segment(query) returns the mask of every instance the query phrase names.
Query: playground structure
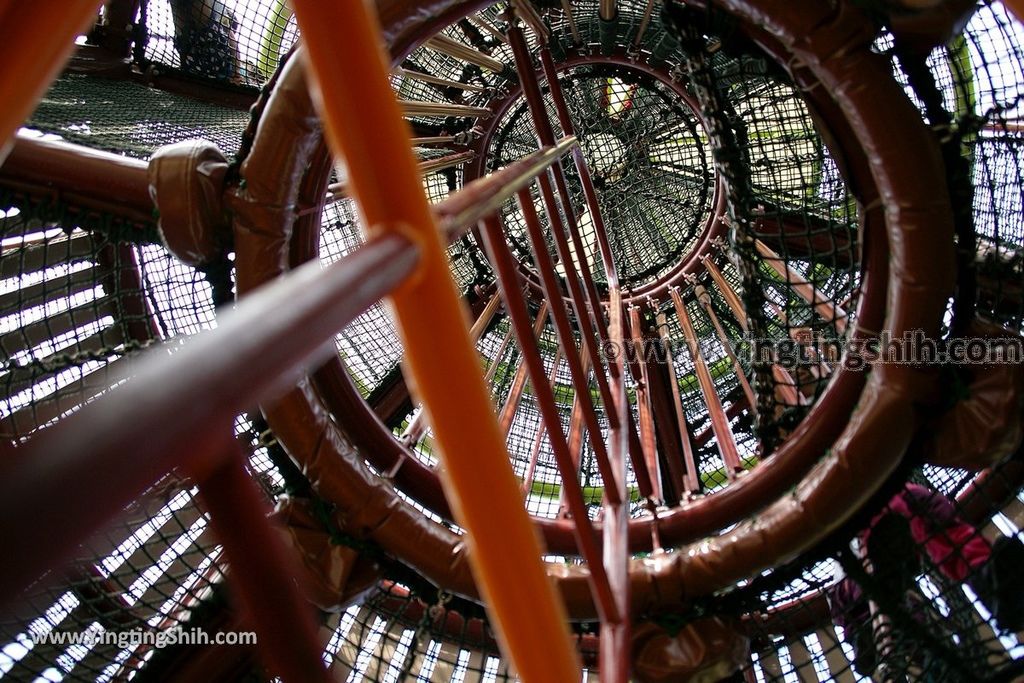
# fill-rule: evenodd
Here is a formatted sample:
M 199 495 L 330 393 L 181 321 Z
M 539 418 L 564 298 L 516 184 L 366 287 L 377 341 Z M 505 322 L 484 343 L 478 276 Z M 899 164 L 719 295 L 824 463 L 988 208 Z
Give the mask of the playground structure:
M 16 559 L 5 565 L 0 673 L 21 678 L 113 679 L 496 680 L 625 680 L 1005 680 L 1020 674 L 1022 618 L 1013 580 L 1021 561 L 1021 388 L 1022 263 L 1021 28 L 1010 3 L 786 2 L 405 2 L 381 0 L 375 4 L 294 2 L 297 18 L 280 3 L 111 2 L 14 141 L 0 174 L 3 209 L 3 427 L 9 463 L 4 482 L 4 540 Z M 67 647 L 33 642 L 32 633 L 253 627 L 260 647 Z M 919 362 L 972 340 L 1009 363 Z M 869 342 L 882 337 L 910 342 L 873 364 Z

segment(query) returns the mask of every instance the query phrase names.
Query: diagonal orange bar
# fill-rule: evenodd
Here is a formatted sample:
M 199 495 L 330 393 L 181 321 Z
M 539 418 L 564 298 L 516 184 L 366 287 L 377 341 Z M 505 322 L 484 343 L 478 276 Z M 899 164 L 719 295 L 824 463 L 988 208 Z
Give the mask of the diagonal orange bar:
M 22 125 L 53 80 L 60 72 L 75 46 L 75 39 L 79 32 L 88 28 L 95 19 L 102 1 L 98 0 L 70 0 L 23 3 L 12 0 L 0 0 L 0 101 L 3 105 L 0 109 L 0 164 L 5 159 L 15 132 Z
M 541 544 L 524 507 L 521 491 L 514 475 L 469 336 L 467 316 L 459 301 L 436 225 L 425 196 L 410 145 L 410 133 L 391 90 L 377 20 L 363 0 L 294 0 L 293 5 L 319 91 L 315 92 L 333 148 L 347 159 L 351 188 L 370 233 L 398 231 L 420 245 L 421 269 L 391 296 L 406 350 L 406 369 L 429 414 L 441 452 L 447 493 L 459 523 L 466 528 L 473 571 L 498 629 L 499 641 L 526 683 L 579 682 L 582 673 L 570 638 L 566 614 L 541 561 Z

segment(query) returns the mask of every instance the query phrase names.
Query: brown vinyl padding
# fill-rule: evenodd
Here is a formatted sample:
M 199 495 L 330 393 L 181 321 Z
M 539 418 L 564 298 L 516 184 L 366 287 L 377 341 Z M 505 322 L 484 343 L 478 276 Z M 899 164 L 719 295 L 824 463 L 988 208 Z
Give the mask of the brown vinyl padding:
M 888 250 L 889 265 L 886 327 L 895 339 L 910 329 L 936 335 L 953 279 L 953 230 L 937 146 L 899 85 L 892 80 L 887 60 L 870 51 L 875 31 L 863 15 L 843 4 L 837 9 L 809 0 L 723 0 L 719 4 L 751 25 L 762 26 L 816 79 L 815 86 L 836 100 L 867 156 L 884 212 L 887 241 L 867 235 L 875 256 L 869 255 L 864 287 L 885 288 L 877 258 Z M 801 554 L 841 524 L 891 475 L 919 423 L 919 408 L 934 391 L 934 374 L 916 367 L 888 365 L 873 369 L 852 416 L 848 411 L 859 390 L 859 379 L 838 380 L 781 451 L 745 480 L 775 480 L 774 496 L 793 486 L 794 478 L 827 449 L 828 453 L 789 494 L 719 537 L 630 563 L 634 610 L 641 613 L 654 604 L 672 604 L 719 589 Z M 373 453 L 359 451 L 327 412 L 315 387 L 307 380 L 265 410 L 271 427 L 291 456 L 301 465 L 318 493 L 337 505 L 337 521 L 348 533 L 374 541 L 442 587 L 469 597 L 477 596 L 461 540 L 401 499 L 386 481 L 371 473 L 365 462 Z M 287 269 L 298 190 L 309 158 L 323 142 L 301 72 L 301 55 L 286 66 L 258 131 L 253 152 L 241 170 L 247 184 L 233 196 L 239 291 L 241 296 Z M 450 19 L 487 3 L 450 0 L 413 4 L 394 0 L 377 3 L 395 57 L 400 58 L 428 34 L 432 16 Z M 574 619 L 594 618 L 585 568 L 549 565 Z M 742 481 L 716 497 L 676 511 L 676 519 L 731 523 L 736 519 L 720 512 L 744 485 Z M 803 456 L 799 464 L 787 459 L 795 451 Z M 637 535 L 649 530 L 646 525 L 635 525 Z M 834 399 L 839 391 L 848 392 L 844 401 Z M 848 415 L 850 424 L 835 438 Z M 865 206 L 868 217 L 879 207 Z M 709 523 L 706 533 L 722 527 Z
M 159 208 L 159 226 L 161 237 L 167 249 L 181 261 L 193 267 L 203 266 L 219 260 L 230 243 L 230 224 L 223 206 L 223 198 L 228 162 L 215 144 L 202 140 L 187 140 L 162 147 L 155 152 L 149 162 L 148 171 L 150 192 L 153 202 Z
M 965 389 L 966 395 L 946 412 L 936 416 L 925 431 L 926 438 L 920 450 L 924 461 L 940 466 L 962 468 L 972 471 L 979 471 L 997 464 L 1018 450 L 1024 437 L 1024 365 L 1019 358 L 1014 362 L 971 363 L 964 366 L 968 377 Z M 967 327 L 966 336 L 972 342 L 986 340 L 992 344 L 988 347 L 995 352 L 1000 348 L 1008 355 L 1021 348 L 1023 340 L 996 323 L 977 318 Z

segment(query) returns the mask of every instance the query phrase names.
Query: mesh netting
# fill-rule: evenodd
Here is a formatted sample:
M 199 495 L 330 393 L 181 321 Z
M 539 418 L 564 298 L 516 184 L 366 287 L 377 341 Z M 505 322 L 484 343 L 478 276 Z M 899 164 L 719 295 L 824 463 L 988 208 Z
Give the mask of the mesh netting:
M 643 286 L 667 272 L 687 256 L 710 219 L 715 180 L 703 140 L 705 135 L 696 115 L 677 92 L 648 74 L 626 66 L 588 65 L 573 68 L 559 79 L 598 195 L 621 285 L 627 288 Z M 488 150 L 488 164 L 495 170 L 538 149 L 538 142 L 525 100 L 520 99 L 503 118 Z M 587 259 L 593 264 L 595 279 L 604 285 L 606 277 L 601 264 L 593 219 L 585 202 L 584 191 L 574 167 L 569 164 L 570 202 L 578 221 Z M 532 262 L 526 241 L 524 219 L 514 203 L 502 215 L 519 260 Z M 549 119 L 556 120 L 554 105 L 548 102 Z M 537 209 L 543 216 L 543 207 L 537 198 Z
M 968 472 L 928 466 L 911 474 L 909 483 L 889 487 L 882 508 L 853 526 L 861 528 L 853 538 L 795 566 L 781 568 L 722 599 L 747 615 L 744 619 L 751 642 L 750 673 L 760 680 L 850 680 L 937 681 L 1014 680 L 1020 673 L 1024 648 L 1020 643 L 1024 604 L 1014 582 L 1024 555 L 1020 531 L 1022 504 L 1015 464 L 998 466 L 988 481 L 1012 492 L 1008 496 L 994 488 L 972 493 Z
M 205 276 L 179 263 L 155 242 L 155 228 L 0 187 L 3 257 L 0 284 L 0 347 L 2 351 L 0 417 L 4 439 L 15 443 L 113 389 L 129 373 L 134 355 L 159 343 L 172 350 L 177 340 L 213 326 L 214 312 Z M 193 485 L 169 476 L 131 506 L 117 522 L 79 548 L 68 569 L 49 575 L 28 591 L 24 604 L 0 623 L 0 674 L 19 680 L 113 680 L 116 675 L 142 666 L 154 651 L 138 646 L 56 644 L 39 640 L 50 634 L 94 634 L 140 628 L 165 629 L 182 624 L 219 578 L 218 547 L 208 532 L 206 515 L 197 505 Z
M 110 80 L 79 74 L 66 74 L 55 81 L 26 125 L 43 132 L 55 134 L 71 142 L 140 158 L 147 158 L 161 146 L 189 139 L 201 138 L 215 142 L 225 155 L 231 157 L 240 149 L 242 133 L 249 119 L 248 113 L 201 102 L 127 81 Z
M 167 70 L 175 70 L 191 76 L 219 82 L 223 85 L 250 87 L 261 85 L 268 80 L 297 36 L 295 22 L 286 3 L 280 0 L 261 0 L 254 2 L 237 2 L 233 0 L 144 0 L 138 19 L 139 38 L 135 50 L 136 60 L 145 65 Z

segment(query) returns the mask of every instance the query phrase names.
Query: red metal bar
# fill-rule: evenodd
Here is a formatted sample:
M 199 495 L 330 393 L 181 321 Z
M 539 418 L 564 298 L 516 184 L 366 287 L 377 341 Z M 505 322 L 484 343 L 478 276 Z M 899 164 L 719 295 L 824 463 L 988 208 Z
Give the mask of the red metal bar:
M 499 422 L 504 434 L 508 434 L 521 400 L 522 394 L 525 388 L 529 368 L 525 361 L 528 348 L 536 348 L 537 340 L 544 327 L 547 317 L 547 301 L 541 307 L 532 328 L 532 338 L 516 330 L 524 360 L 518 368 L 508 395 L 500 413 Z
M 848 313 L 842 309 L 829 297 L 823 293 L 796 271 L 774 251 L 760 240 L 755 240 L 755 247 L 764 259 L 765 263 L 775 271 L 789 286 L 796 293 L 802 298 L 827 322 L 833 324 L 839 334 L 845 334 L 849 317 Z
M 70 204 L 100 211 L 112 213 L 136 222 L 147 223 L 153 220 L 154 204 L 148 188 L 148 165 L 144 161 L 60 141 L 44 140 L 20 131 L 14 138 L 10 154 L 0 166 L 0 184 L 17 188 L 23 187 L 29 190 L 44 189 Z
M 670 292 L 684 336 L 692 358 L 698 380 L 705 402 L 727 473 L 731 479 L 743 469 L 733 435 L 716 391 L 714 382 L 704 360 L 693 326 L 685 305 L 677 288 L 672 288 Z
M 490 366 L 488 367 L 484 378 L 486 382 L 489 386 L 492 381 L 502 358 L 514 332 L 513 328 L 510 326 L 501 342 Z
M 573 151 L 573 159 L 583 188 L 586 201 L 593 221 L 600 252 L 608 281 L 609 287 L 618 286 L 617 270 L 615 266 L 597 194 L 583 150 L 577 147 Z M 564 135 L 575 135 L 573 123 L 557 75 L 557 71 L 549 48 L 545 46 L 539 50 L 543 70 L 562 130 Z
M 288 682 L 330 681 L 320 656 L 321 652 L 311 604 L 305 598 L 292 577 L 300 576 L 298 565 L 287 552 L 281 536 L 272 526 L 266 515 L 270 512 L 244 468 L 245 455 L 231 434 L 231 421 L 223 425 L 229 453 L 220 466 L 199 483 L 200 498 L 210 514 L 210 524 L 223 544 L 225 556 L 230 567 L 230 583 L 244 613 L 251 621 L 259 640 L 259 653 L 265 660 L 270 671 Z
M 623 359 L 622 354 L 618 354 L 608 362 L 617 366 L 613 374 L 613 408 L 619 416 L 618 427 L 609 430 L 609 454 L 615 479 L 605 479 L 605 489 L 616 488 L 618 496 L 606 495 L 603 535 L 604 539 L 604 563 L 617 604 L 618 611 L 623 617 L 619 622 L 609 618 L 602 619 L 600 635 L 599 666 L 601 683 L 628 683 L 630 671 L 631 621 L 628 617 L 630 612 L 629 541 L 629 500 L 626 485 L 626 457 L 628 442 L 626 414 L 629 410 L 625 389 Z M 610 290 L 610 340 L 618 348 L 623 348 L 625 330 L 621 292 L 616 284 Z
M 566 307 L 539 219 L 530 192 L 524 189 L 518 193 L 519 204 L 526 224 L 535 263 L 540 275 L 552 317 L 561 344 L 564 348 L 576 395 L 581 401 L 584 419 L 588 429 L 596 460 L 603 479 L 608 483 L 615 481 L 590 393 L 589 383 L 582 366 Z M 615 496 L 614 487 L 605 485 L 606 496 Z M 597 356 L 585 346 L 592 359 Z M 607 410 L 611 410 L 609 401 Z
M 618 621 L 623 614 L 617 607 L 608 576 L 604 572 L 596 535 L 584 501 L 582 489 L 576 474 L 561 425 L 559 413 L 539 351 L 530 332 L 529 315 L 518 284 L 518 270 L 504 238 L 499 219 L 492 215 L 481 225 L 485 248 L 495 269 L 499 286 L 505 299 L 510 319 L 519 336 L 524 358 L 541 416 L 548 429 L 549 441 L 562 478 L 562 492 L 565 496 L 574 520 L 579 551 L 590 567 L 590 586 L 602 620 Z
M 565 217 L 565 223 L 561 222 L 548 176 L 540 176 L 541 195 L 551 219 L 552 228 L 559 257 L 565 266 L 570 295 L 577 313 L 584 342 L 596 369 L 595 373 L 603 402 L 607 407 L 613 400 L 600 356 L 596 354 L 596 344 L 593 340 L 592 322 L 601 341 L 608 341 L 609 335 L 603 316 L 600 297 L 593 279 L 591 267 L 578 227 L 563 167 L 559 161 L 552 165 L 551 171 Z M 555 135 L 545 107 L 536 73 L 533 69 L 524 35 L 514 16 L 509 16 L 508 36 L 516 62 L 524 96 L 527 102 L 540 144 L 546 146 L 554 145 Z M 643 451 L 631 411 L 626 411 L 629 451 L 641 496 L 652 497 L 653 486 L 645 463 Z M 602 247 L 601 251 L 610 289 L 618 288 L 617 276 L 610 250 Z M 607 236 L 600 234 L 604 227 L 596 202 L 591 209 L 599 244 L 607 245 Z M 583 287 L 581 292 L 571 252 L 563 231 L 566 227 L 579 262 L 579 273 L 582 277 Z M 608 372 L 613 382 L 619 366 L 614 363 L 608 363 Z M 609 427 L 615 429 L 618 417 L 609 410 Z M 588 303 L 593 320 L 588 317 Z M 560 104 L 565 109 L 564 98 Z
M 732 362 L 735 373 L 743 391 L 747 398 L 748 404 L 753 409 L 757 404 L 756 398 L 739 361 L 734 352 L 732 344 L 713 308 L 710 296 L 704 287 L 698 284 L 694 288 L 694 294 L 699 304 L 710 320 L 722 345 Z
M 570 416 L 569 435 L 568 439 L 570 454 L 572 458 L 576 475 L 579 476 L 582 460 L 581 456 L 584 438 L 584 431 L 583 408 L 578 395 L 574 397 Z M 588 376 L 591 370 L 591 360 L 585 349 L 582 354 L 581 363 L 584 374 Z M 567 506 L 563 495 L 560 500 L 559 507 L 559 517 L 565 517 L 567 513 Z
M 743 305 L 735 291 L 709 256 L 703 260 L 705 268 L 718 287 L 733 315 L 744 331 L 748 331 L 748 320 Z M 788 405 L 798 405 L 803 401 L 796 389 L 797 383 L 786 369 L 778 365 L 772 365 L 772 371 L 775 382 L 775 391 L 781 403 Z
M 578 270 L 566 237 L 566 227 L 572 232 L 576 226 L 567 190 L 562 196 L 562 203 L 557 202 L 550 175 L 543 174 L 537 178 L 542 199 L 550 222 L 558 256 L 565 270 L 570 299 L 576 312 L 584 345 L 596 367 L 601 367 L 594 330 L 604 339 L 606 332 L 602 335 L 603 321 L 598 297 L 592 295 L 596 290 L 590 277 L 588 263 L 581 240 L 573 240 L 581 264 Z M 540 146 L 551 146 L 554 142 L 554 133 L 548 118 L 537 78 L 533 70 L 525 37 L 513 13 L 507 17 L 509 23 L 508 34 L 523 91 Z M 607 407 L 612 401 L 607 377 L 601 370 L 595 374 L 602 401 Z M 556 162 L 552 169 L 556 181 L 564 175 L 559 173 L 560 165 Z M 580 287 L 581 276 L 584 281 L 590 280 L 590 286 Z M 566 216 L 566 222 L 561 221 L 560 205 Z M 616 419 L 609 411 L 610 424 Z
M 636 403 L 639 415 L 639 434 L 645 461 L 653 488 L 652 495 L 659 500 L 663 499 L 660 482 L 657 449 L 657 441 L 650 397 L 650 379 L 648 375 L 646 365 L 640 364 L 641 377 L 636 387 Z M 631 339 L 638 354 L 644 354 L 644 339 L 642 335 L 640 313 L 639 308 L 635 306 L 629 306 Z
M 672 353 L 667 353 L 666 358 L 666 367 L 682 450 L 683 462 L 685 469 L 682 480 L 685 490 L 692 494 L 700 493 L 700 478 L 690 438 L 689 428 L 683 408 Z M 668 329 L 667 319 L 664 313 L 659 313 L 657 317 L 657 323 L 659 334 L 663 344 L 668 348 L 671 342 Z
M 181 466 L 202 480 L 222 459 L 221 426 L 253 405 L 294 384 L 310 368 L 334 352 L 334 334 L 406 278 L 416 267 L 418 253 L 407 239 L 394 235 L 372 241 L 324 270 L 317 262 L 303 267 L 249 297 L 219 319 L 217 329 L 199 334 L 175 354 L 151 353 L 136 364 L 133 379 L 28 441 L 6 460 L 0 499 L 0 542 L 19 560 L 0 565 L 0 605 L 7 604 L 46 570 L 59 564 L 85 539 L 171 469 Z
M 541 419 L 534 442 L 532 446 L 529 461 L 524 475 L 523 486 L 523 490 L 527 493 L 531 490 L 539 455 L 543 442 L 543 438 L 546 432 L 546 422 Z M 552 369 L 549 378 L 549 386 L 553 388 L 557 380 L 557 377 L 562 357 L 562 346 L 556 347 L 554 358 L 552 362 Z M 578 474 L 578 468 L 574 467 L 574 469 Z M 577 461 L 573 460 L 574 466 Z

